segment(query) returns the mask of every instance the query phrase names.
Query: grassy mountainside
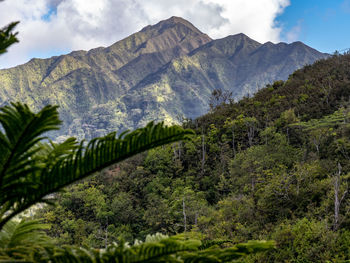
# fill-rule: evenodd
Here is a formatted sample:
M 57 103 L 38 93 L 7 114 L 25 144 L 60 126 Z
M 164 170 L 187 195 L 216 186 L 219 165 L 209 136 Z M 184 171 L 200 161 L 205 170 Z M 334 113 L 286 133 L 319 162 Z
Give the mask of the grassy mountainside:
M 110 130 L 122 130 L 143 125 L 150 120 L 163 120 L 176 123 L 178 115 L 193 118 L 205 113 L 208 108 L 208 100 L 213 89 L 219 88 L 232 91 L 235 97 L 239 98 L 248 93 L 252 93 L 273 80 L 284 79 L 296 69 L 326 56 L 301 43 L 285 44 L 259 43 L 242 34 L 227 37 L 223 39 L 213 40 L 182 18 L 173 17 L 146 28 L 106 48 L 98 48 L 87 51 L 76 51 L 66 55 L 44 59 L 33 59 L 27 63 L 10 69 L 0 70 L 0 106 L 17 99 L 37 109 L 47 104 L 58 104 L 64 124 L 62 133 L 82 137 L 100 136 Z

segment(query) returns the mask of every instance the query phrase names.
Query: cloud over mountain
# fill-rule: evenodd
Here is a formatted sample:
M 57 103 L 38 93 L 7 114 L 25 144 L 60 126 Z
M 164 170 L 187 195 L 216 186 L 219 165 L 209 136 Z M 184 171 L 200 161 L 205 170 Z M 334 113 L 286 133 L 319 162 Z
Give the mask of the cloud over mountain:
M 88 49 L 98 46 L 107 46 L 125 37 L 138 30 L 145 24 L 153 24 L 172 15 L 184 17 L 194 23 L 201 30 L 208 33 L 213 38 L 223 37 L 229 34 L 233 34 L 242 32 L 261 42 L 271 41 L 275 42 L 280 40 L 281 28 L 275 23 L 275 19 L 289 4 L 289 0 L 165 0 L 103 0 L 95 1 L 73 0 L 8 0 L 0 3 L 0 25 L 4 25 L 14 20 L 22 21 L 18 28 L 21 42 L 11 48 L 9 53 L 0 58 L 0 68 L 13 66 L 27 61 L 32 57 L 47 57 L 53 54 L 59 54 L 79 49 Z

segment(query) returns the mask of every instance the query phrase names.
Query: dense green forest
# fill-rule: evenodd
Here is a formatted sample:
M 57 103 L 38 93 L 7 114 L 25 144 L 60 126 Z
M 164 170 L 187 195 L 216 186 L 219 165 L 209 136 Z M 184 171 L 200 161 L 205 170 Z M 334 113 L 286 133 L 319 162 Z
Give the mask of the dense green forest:
M 350 205 L 349 201 L 350 153 L 350 54 L 338 55 L 305 67 L 292 74 L 286 82 L 278 81 L 257 92 L 253 97 L 247 97 L 237 103 L 220 92 L 213 95 L 211 112 L 195 120 L 184 120 L 183 127 L 194 129 L 196 133 L 190 141 L 174 143 L 151 150 L 107 169 L 70 187 L 57 196 L 58 204 L 41 210 L 36 214 L 36 218 L 42 218 L 52 227 L 47 232 L 59 244 L 73 244 L 82 246 L 103 247 L 116 240 L 131 241 L 135 239 L 144 239 L 148 234 L 161 233 L 170 235 L 185 232 L 212 240 L 216 239 L 243 242 L 250 240 L 275 240 L 278 248 L 249 257 L 245 262 L 344 262 L 350 259 Z

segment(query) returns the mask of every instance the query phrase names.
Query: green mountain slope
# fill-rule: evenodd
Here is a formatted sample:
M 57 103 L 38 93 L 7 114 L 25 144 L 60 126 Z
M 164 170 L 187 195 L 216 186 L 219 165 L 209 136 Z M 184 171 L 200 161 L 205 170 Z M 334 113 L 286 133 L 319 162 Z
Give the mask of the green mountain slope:
M 99 136 L 110 130 L 121 130 L 133 128 L 143 125 L 150 120 L 163 120 L 176 123 L 178 116 L 194 118 L 208 111 L 208 102 L 211 92 L 217 88 L 232 91 L 236 99 L 248 93 L 252 93 L 267 83 L 280 79 L 284 79 L 297 68 L 327 56 L 300 43 L 286 44 L 282 43 L 275 45 L 271 43 L 261 44 L 242 34 L 227 37 L 223 39 L 213 40 L 182 18 L 173 17 L 146 28 L 106 48 L 98 48 L 87 51 L 76 51 L 66 55 L 44 59 L 33 59 L 27 63 L 10 69 L 0 70 L 0 106 L 15 100 L 22 101 L 37 109 L 47 104 L 60 104 L 61 117 L 64 121 L 63 134 L 82 137 Z
M 155 149 L 102 172 L 97 176 L 73 186 L 59 197 L 59 206 L 45 210 L 41 215 L 52 226 L 50 235 L 65 243 L 103 247 L 106 242 L 112 242 L 119 237 L 129 241 L 143 238 L 148 234 L 158 232 L 172 234 L 185 232 L 202 236 L 210 240 L 231 240 L 235 243 L 255 239 L 276 240 L 276 249 L 244 259 L 244 262 L 347 262 L 350 258 L 350 198 L 349 194 L 350 164 L 350 54 L 332 56 L 296 71 L 285 81 L 278 81 L 258 91 L 254 96 L 244 98 L 238 102 L 220 105 L 207 114 L 183 124 L 197 132 L 191 141 L 182 142 Z
M 155 74 L 149 76 L 135 87 L 125 99 L 126 105 L 140 105 L 145 101 L 149 101 L 153 94 L 153 90 L 157 90 L 157 94 L 162 94 L 162 98 L 155 97 L 147 104 L 145 112 L 153 112 L 168 107 L 165 105 L 177 105 L 167 110 L 173 116 L 183 113 L 185 116 L 193 118 L 205 113 L 208 109 L 208 101 L 213 90 L 217 88 L 224 90 L 231 91 L 237 100 L 247 94 L 252 94 L 267 84 L 280 79 L 285 80 L 290 73 L 304 65 L 310 64 L 319 59 L 327 56 L 299 42 L 290 44 L 280 43 L 275 45 L 269 42 L 262 45 L 242 34 L 240 34 L 213 41 L 193 51 L 186 56 L 173 60 L 165 67 Z M 144 124 L 149 116 L 143 113 L 141 121 Z

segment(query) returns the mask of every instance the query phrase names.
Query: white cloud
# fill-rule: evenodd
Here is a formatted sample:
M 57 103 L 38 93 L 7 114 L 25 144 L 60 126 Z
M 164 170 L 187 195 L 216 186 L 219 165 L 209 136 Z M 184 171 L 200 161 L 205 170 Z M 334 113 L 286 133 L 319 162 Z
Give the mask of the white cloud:
M 286 33 L 286 39 L 288 43 L 292 42 L 297 41 L 302 30 L 302 20 L 299 20 L 296 26 L 292 27 L 291 30 Z
M 289 4 L 289 0 L 157 0 L 100 0 L 96 1 L 76 0 L 8 0 L 0 3 L 0 26 L 15 20 L 21 20 L 18 30 L 21 42 L 10 48 L 10 52 L 0 57 L 0 68 L 12 66 L 28 61 L 33 55 L 42 57 L 63 52 L 81 49 L 89 49 L 99 46 L 107 46 L 139 30 L 146 25 L 156 23 L 173 15 L 183 17 L 191 22 L 201 30 L 214 38 L 218 38 L 242 32 L 254 39 L 261 42 L 271 41 L 276 42 L 280 40 L 281 28 L 275 24 L 275 19 Z

